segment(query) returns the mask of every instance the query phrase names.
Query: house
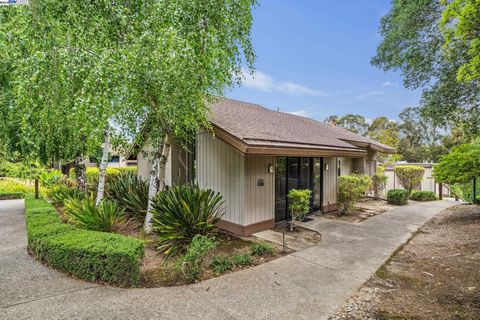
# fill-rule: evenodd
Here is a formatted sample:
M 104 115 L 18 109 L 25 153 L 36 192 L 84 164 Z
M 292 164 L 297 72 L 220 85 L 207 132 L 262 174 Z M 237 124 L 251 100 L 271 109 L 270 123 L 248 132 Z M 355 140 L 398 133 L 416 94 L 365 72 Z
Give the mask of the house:
M 130 156 L 125 156 L 119 152 L 110 144 L 109 147 L 109 155 L 108 168 L 122 168 L 132 166 L 137 166 L 136 155 Z M 85 158 L 87 167 L 97 167 L 102 159 L 100 159 L 94 157 L 88 156 Z M 100 148 L 103 148 L 103 142 Z
M 196 142 L 191 153 L 173 145 L 167 166 L 167 184 L 178 184 L 194 178 L 201 187 L 215 190 L 221 193 L 224 199 L 226 212 L 218 226 L 239 235 L 247 235 L 270 228 L 288 219 L 287 194 L 290 189 L 312 189 L 311 211 L 329 212 L 337 209 L 337 177 L 354 173 L 374 174 L 376 169 L 376 160 L 378 152 L 387 153 L 396 153 L 395 149 L 370 139 L 340 128 L 308 118 L 268 109 L 256 104 L 221 98 L 211 105 L 211 119 L 214 135 L 208 132 L 202 132 L 197 135 Z M 142 151 L 137 154 L 139 176 L 148 180 L 151 165 L 148 157 Z

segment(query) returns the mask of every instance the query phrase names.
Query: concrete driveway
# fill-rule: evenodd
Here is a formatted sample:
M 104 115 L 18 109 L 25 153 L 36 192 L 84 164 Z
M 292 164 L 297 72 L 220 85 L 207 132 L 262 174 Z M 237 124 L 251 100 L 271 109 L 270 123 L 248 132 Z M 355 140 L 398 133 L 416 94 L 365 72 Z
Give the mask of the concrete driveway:
M 180 287 L 145 289 L 123 289 L 93 284 L 73 279 L 42 265 L 28 255 L 26 238 L 23 200 L 7 200 L 0 203 L 0 319 L 327 319 L 348 298 L 384 263 L 397 247 L 406 242 L 418 228 L 441 210 L 456 203 L 445 201 L 417 203 L 395 209 L 356 224 L 320 219 L 308 222 L 306 226 L 322 232 L 322 241 L 319 245 L 253 268 L 206 281 L 195 285 Z

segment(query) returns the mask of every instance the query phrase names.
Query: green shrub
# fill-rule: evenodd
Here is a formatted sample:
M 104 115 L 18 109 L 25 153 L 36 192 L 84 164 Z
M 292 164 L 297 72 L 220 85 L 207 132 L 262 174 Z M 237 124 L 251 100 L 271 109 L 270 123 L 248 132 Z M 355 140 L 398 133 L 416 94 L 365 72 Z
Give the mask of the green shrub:
M 231 258 L 229 256 L 223 255 L 217 255 L 219 256 L 214 256 L 211 262 L 210 263 L 210 267 L 213 271 L 217 275 L 225 274 L 224 273 L 233 269 L 234 265 Z
M 25 193 L 21 192 L 0 192 L 0 200 L 6 200 L 17 199 L 21 199 L 25 197 Z
M 401 189 L 393 189 L 388 191 L 387 196 L 387 202 L 391 204 L 398 205 L 404 205 L 408 204 L 408 200 L 411 193 L 407 190 Z
M 476 204 L 480 204 L 480 195 L 478 195 L 475 199 L 474 203 Z
M 39 181 L 42 186 L 48 188 L 50 188 L 56 184 L 59 183 L 63 176 L 63 174 L 58 170 L 45 170 L 40 173 L 39 177 Z
M 410 192 L 421 183 L 424 173 L 425 169 L 423 167 L 411 165 L 403 165 L 394 167 L 394 172 L 398 179 L 400 183 L 404 188 Z
M 16 193 L 18 192 L 27 194 L 28 193 L 33 193 L 34 191 L 34 186 L 32 185 L 27 185 L 24 181 L 8 178 L 0 178 L 0 192 L 11 193 Z
M 211 236 L 216 234 L 217 230 L 215 224 L 220 220 L 223 215 L 223 202 L 220 193 L 209 190 L 204 190 L 195 185 L 193 186 L 175 186 L 167 189 L 157 195 L 153 200 L 152 211 L 153 217 L 152 219 L 153 229 L 158 235 L 158 240 L 159 244 L 158 249 L 166 254 L 167 258 L 174 254 L 178 254 L 184 251 L 196 235 Z
M 64 204 L 67 200 L 72 199 L 81 200 L 87 197 L 86 193 L 76 188 L 71 188 L 64 184 L 58 184 L 47 190 L 46 195 L 53 203 L 58 204 Z
M 301 190 L 293 189 L 288 192 L 288 204 L 292 219 L 290 226 L 290 228 L 292 231 L 296 221 L 302 221 L 310 209 L 310 200 L 312 191 L 307 189 Z
M 66 272 L 84 280 L 95 281 L 101 281 L 116 285 L 129 286 L 138 284 L 140 275 L 140 263 L 144 253 L 144 245 L 142 241 L 134 238 L 119 235 L 80 229 L 72 225 L 61 223 L 59 216 L 51 204 L 42 199 L 34 199 L 30 196 L 26 197 L 26 215 L 28 244 L 31 251 L 43 262 L 56 269 Z
M 365 175 L 349 175 L 345 176 L 338 177 L 338 190 L 337 199 L 338 203 L 342 206 L 341 213 L 344 213 L 354 206 L 357 201 L 364 197 L 365 193 L 371 182 L 370 178 Z
M 374 192 L 374 199 L 378 199 L 380 194 L 385 188 L 388 179 L 386 175 L 382 172 L 381 173 L 379 172 L 372 176 L 371 179 L 372 184 L 372 188 Z
M 42 172 L 46 170 L 45 168 L 41 166 L 37 163 L 13 162 L 5 161 L 0 161 L 0 177 L 7 177 L 23 179 L 29 180 L 33 180 L 41 175 Z
M 209 237 L 200 235 L 196 235 L 188 246 L 185 255 L 180 258 L 178 262 L 184 276 L 186 283 L 192 283 L 200 279 L 202 273 L 204 269 L 206 263 L 209 259 L 210 253 L 214 250 L 216 246 L 216 242 L 214 237 Z
M 65 202 L 64 213 L 69 217 L 69 221 L 74 223 L 80 228 L 84 229 L 107 232 L 117 231 L 126 225 L 127 222 L 125 216 L 124 210 L 118 207 L 115 203 L 108 200 L 103 200 L 97 206 L 93 199 L 88 198 L 83 200 L 74 199 L 70 199 Z
M 252 265 L 253 263 L 253 259 L 250 253 L 244 253 L 242 254 L 237 254 L 233 255 L 232 260 L 233 264 L 236 266 L 245 266 Z
M 108 176 L 106 183 L 105 197 L 110 200 L 114 201 L 120 207 L 124 208 L 127 215 L 139 221 L 143 222 L 147 211 L 148 203 L 148 197 L 149 187 L 148 182 L 138 178 L 136 174 L 130 171 L 126 171 L 119 174 Z
M 252 243 L 250 247 L 250 251 L 252 255 L 262 256 L 263 255 L 272 255 L 274 252 L 274 247 L 271 245 L 266 243 L 260 242 L 256 243 Z
M 124 167 L 114 168 L 120 172 L 129 172 L 136 173 L 137 171 L 137 166 L 126 166 L 128 167 Z
M 413 190 L 410 196 L 410 199 L 416 201 L 430 201 L 437 200 L 436 194 L 433 192 L 429 191 L 425 191 Z

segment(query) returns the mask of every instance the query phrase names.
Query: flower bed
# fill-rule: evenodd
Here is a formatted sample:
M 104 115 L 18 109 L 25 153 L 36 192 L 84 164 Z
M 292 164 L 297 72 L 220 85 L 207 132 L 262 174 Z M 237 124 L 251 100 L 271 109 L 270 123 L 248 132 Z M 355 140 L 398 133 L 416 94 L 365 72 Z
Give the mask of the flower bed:
M 144 244 L 141 240 L 116 234 L 106 233 L 80 229 L 72 225 L 62 223 L 58 214 L 52 205 L 43 199 L 35 199 L 29 195 L 26 199 L 26 215 L 28 242 L 29 249 L 43 262 L 56 269 L 66 272 L 84 280 L 99 281 L 121 286 L 134 286 L 138 284 L 140 279 L 140 264 L 144 254 Z
M 25 196 L 26 195 L 22 192 L 0 192 L 0 200 L 4 200 L 19 199 L 23 199 Z

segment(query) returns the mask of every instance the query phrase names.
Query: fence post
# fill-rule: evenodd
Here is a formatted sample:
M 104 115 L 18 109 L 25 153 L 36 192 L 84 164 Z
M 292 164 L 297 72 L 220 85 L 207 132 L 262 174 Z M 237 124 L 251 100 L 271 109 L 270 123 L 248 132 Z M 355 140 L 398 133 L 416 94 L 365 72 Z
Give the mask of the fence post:
M 477 203 L 476 198 L 477 193 L 476 190 L 477 192 L 476 187 L 476 178 L 474 178 L 473 181 L 473 201 L 472 201 L 475 205 L 476 201 Z
M 38 199 L 39 197 L 39 180 L 37 177 L 35 180 L 35 199 Z
M 443 187 L 442 183 L 440 183 L 438 184 L 439 200 L 442 200 L 443 198 Z

